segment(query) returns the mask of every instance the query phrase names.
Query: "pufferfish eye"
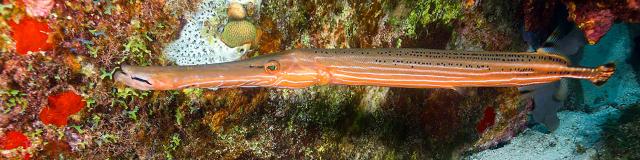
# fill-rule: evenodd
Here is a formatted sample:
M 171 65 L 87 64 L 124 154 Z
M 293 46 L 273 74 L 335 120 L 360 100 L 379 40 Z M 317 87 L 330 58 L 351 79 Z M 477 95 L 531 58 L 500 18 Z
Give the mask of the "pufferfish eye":
M 264 66 L 265 71 L 268 73 L 276 73 L 280 68 L 280 63 L 279 65 L 278 61 L 274 60 L 271 60 L 267 62 Z

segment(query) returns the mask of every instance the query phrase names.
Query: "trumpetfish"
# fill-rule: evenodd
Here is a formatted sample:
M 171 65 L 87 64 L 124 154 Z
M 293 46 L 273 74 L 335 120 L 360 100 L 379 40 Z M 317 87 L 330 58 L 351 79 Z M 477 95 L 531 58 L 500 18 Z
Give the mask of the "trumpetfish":
M 194 87 L 203 88 L 267 87 L 284 88 L 302 88 L 314 85 L 362 85 L 411 88 L 448 88 L 471 87 L 515 87 L 553 82 L 565 78 L 587 79 L 596 85 L 602 85 L 611 77 L 615 70 L 615 65 L 611 63 L 592 68 L 572 66 L 565 57 L 539 49 L 535 52 L 514 52 L 464 51 L 402 48 L 380 48 L 378 49 L 295 49 L 245 60 L 217 64 L 186 66 L 154 66 L 144 67 L 124 65 L 115 75 L 115 79 L 131 87 L 142 90 L 171 90 Z

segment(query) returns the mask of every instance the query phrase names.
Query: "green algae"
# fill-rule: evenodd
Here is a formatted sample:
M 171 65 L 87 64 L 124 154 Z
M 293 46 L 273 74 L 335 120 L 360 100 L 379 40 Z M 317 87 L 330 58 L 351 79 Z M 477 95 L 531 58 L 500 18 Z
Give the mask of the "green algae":
M 28 95 L 24 93 L 22 93 L 21 91 L 12 89 L 7 91 L 3 90 L 0 90 L 0 98 L 1 102 L 0 104 L 3 104 L 3 106 L 0 106 L 0 113 L 4 113 L 5 114 L 11 111 L 16 107 L 21 107 L 21 109 L 20 113 L 21 113 L 25 110 L 28 105 L 28 101 L 24 98 Z
M 127 58 L 135 60 L 138 64 L 143 66 L 147 66 L 151 64 L 151 61 L 147 58 L 151 56 L 151 50 L 148 49 L 147 43 L 150 43 L 154 41 L 150 37 L 148 32 L 141 31 L 141 23 L 138 19 L 133 19 L 130 23 L 130 28 L 136 32 L 127 38 L 127 42 L 123 45 L 125 53 L 130 53 L 122 59 L 121 59 L 120 63 L 124 62 Z M 89 53 L 93 55 L 98 53 Z
M 17 7 L 10 3 L 6 3 L 8 4 L 0 4 L 0 52 L 4 53 L 8 52 L 10 48 L 14 48 L 12 46 L 14 43 L 11 37 L 11 35 L 6 33 L 10 30 L 10 26 L 8 25 L 8 21 L 18 21 L 20 17 L 21 16 L 12 16 L 18 13 L 19 13 Z
M 406 20 L 408 24 L 406 30 L 408 36 L 416 35 L 416 31 L 417 25 L 426 26 L 432 23 L 436 23 L 449 24 L 454 20 L 461 18 L 463 13 L 462 6 L 461 2 L 457 1 L 439 0 L 423 0 L 419 1 L 408 1 L 404 3 L 414 4 L 414 7 L 408 16 Z

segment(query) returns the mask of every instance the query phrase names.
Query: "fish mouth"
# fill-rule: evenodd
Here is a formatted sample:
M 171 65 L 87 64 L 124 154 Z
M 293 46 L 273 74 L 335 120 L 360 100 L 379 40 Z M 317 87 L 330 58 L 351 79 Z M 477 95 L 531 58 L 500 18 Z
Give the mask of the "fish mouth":
M 136 73 L 132 71 L 132 66 L 124 65 L 123 65 L 120 70 L 115 72 L 114 74 L 114 78 L 115 80 L 133 88 L 141 90 L 150 90 L 154 89 L 154 85 L 150 79 L 149 78 L 149 77 L 142 74 L 134 74 Z

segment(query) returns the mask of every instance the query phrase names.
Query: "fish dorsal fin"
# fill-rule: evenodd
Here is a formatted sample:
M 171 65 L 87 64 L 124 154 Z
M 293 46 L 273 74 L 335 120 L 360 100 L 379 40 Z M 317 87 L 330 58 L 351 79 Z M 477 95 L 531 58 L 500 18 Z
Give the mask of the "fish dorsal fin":
M 561 23 L 563 24 L 559 24 L 547 38 L 543 43 L 541 47 L 551 47 L 554 45 L 555 45 L 561 41 L 561 39 L 563 39 L 571 32 L 574 27 L 569 23 Z
M 536 52 L 536 53 L 550 55 L 556 58 L 558 58 L 562 60 L 568 62 L 566 63 L 571 64 L 571 61 L 565 56 L 558 51 L 552 48 L 538 48 Z
M 541 48 L 548 52 L 553 53 L 559 54 L 565 56 L 573 55 L 577 53 L 586 43 L 583 32 L 576 27 L 572 25 L 568 26 L 558 27 L 542 45 Z

